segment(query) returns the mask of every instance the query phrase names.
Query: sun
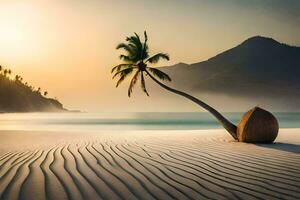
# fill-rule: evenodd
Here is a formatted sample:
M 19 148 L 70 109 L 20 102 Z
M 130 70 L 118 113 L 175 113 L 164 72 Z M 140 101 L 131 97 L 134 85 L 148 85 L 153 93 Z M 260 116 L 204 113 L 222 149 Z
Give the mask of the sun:
M 22 30 L 15 25 L 11 24 L 13 25 L 7 25 L 1 28 L 0 35 L 0 40 L 2 45 L 15 47 L 22 43 L 23 39 L 24 39 L 22 36 Z
M 1 44 L 0 52 L 2 56 L 12 55 L 15 57 L 22 55 L 28 54 L 33 45 L 34 41 L 34 33 L 32 27 L 32 22 L 34 22 L 34 12 L 33 8 L 20 3 L 15 3 L 7 4 L 9 3 L 3 5 L 0 9 L 0 46 Z

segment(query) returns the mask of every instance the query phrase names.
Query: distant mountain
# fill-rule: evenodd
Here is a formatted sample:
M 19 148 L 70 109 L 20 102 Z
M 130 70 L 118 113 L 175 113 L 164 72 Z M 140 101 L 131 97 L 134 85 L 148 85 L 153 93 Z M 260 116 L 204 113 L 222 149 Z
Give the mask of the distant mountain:
M 281 99 L 292 100 L 298 99 L 300 103 L 300 47 L 291 46 L 277 42 L 273 39 L 259 36 L 256 36 L 248 39 L 239 45 L 203 62 L 187 65 L 189 64 L 180 63 L 176 65 L 161 68 L 170 75 L 173 80 L 172 84 L 178 87 L 188 89 L 199 92 L 206 92 L 215 93 L 245 97 L 264 98 L 268 98 L 271 100 Z
M 39 89 L 35 89 L 27 84 L 22 82 L 22 78 L 17 75 L 14 80 L 10 78 L 11 70 L 3 69 L 0 65 L 0 112 L 35 112 L 56 111 L 54 112 L 61 111 L 66 111 L 63 106 L 58 100 L 50 98 L 46 98 L 47 93 L 46 91 L 43 95 Z

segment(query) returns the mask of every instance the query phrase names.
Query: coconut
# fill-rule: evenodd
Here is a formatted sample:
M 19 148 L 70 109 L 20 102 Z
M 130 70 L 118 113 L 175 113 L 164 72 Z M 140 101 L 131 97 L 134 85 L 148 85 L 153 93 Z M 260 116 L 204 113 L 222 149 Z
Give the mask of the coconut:
M 276 138 L 278 134 L 279 127 L 278 122 L 274 115 L 267 111 L 263 109 L 258 107 L 254 107 L 254 108 L 245 113 L 241 119 L 237 127 L 237 131 L 238 141 L 242 142 L 255 143 L 272 143 Z

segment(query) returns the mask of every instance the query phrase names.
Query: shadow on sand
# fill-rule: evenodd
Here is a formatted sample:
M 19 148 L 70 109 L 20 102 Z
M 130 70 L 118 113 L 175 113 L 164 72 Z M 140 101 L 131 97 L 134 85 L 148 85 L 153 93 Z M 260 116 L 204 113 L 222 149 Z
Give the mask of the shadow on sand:
M 272 144 L 256 144 L 256 145 L 261 147 L 273 149 L 289 152 L 293 153 L 300 154 L 300 145 L 298 144 L 292 144 L 286 143 L 276 142 Z

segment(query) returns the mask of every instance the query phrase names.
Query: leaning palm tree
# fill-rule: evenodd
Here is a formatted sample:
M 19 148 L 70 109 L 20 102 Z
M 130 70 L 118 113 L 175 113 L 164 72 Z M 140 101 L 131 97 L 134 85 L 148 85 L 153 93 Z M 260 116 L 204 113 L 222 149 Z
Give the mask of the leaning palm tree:
M 130 97 L 134 86 L 140 80 L 142 90 L 144 91 L 147 96 L 150 96 L 146 88 L 145 80 L 144 76 L 148 75 L 152 80 L 165 89 L 169 91 L 182 96 L 190 100 L 199 105 L 213 115 L 231 135 L 235 139 L 237 139 L 237 127 L 216 110 L 204 102 L 186 93 L 172 88 L 162 83 L 161 81 L 171 81 L 171 78 L 165 73 L 158 69 L 153 67 L 149 67 L 150 64 L 157 64 L 161 60 L 169 60 L 169 55 L 165 53 L 158 53 L 152 56 L 149 55 L 148 39 L 146 31 L 144 33 L 144 41 L 142 42 L 138 34 L 134 33 L 134 35 L 126 38 L 126 42 L 117 45 L 116 49 L 123 49 L 126 53 L 120 55 L 120 59 L 124 62 L 112 68 L 113 78 L 118 78 L 116 86 L 117 88 L 129 75 L 133 74 L 133 77 L 130 82 L 128 90 L 128 96 Z

